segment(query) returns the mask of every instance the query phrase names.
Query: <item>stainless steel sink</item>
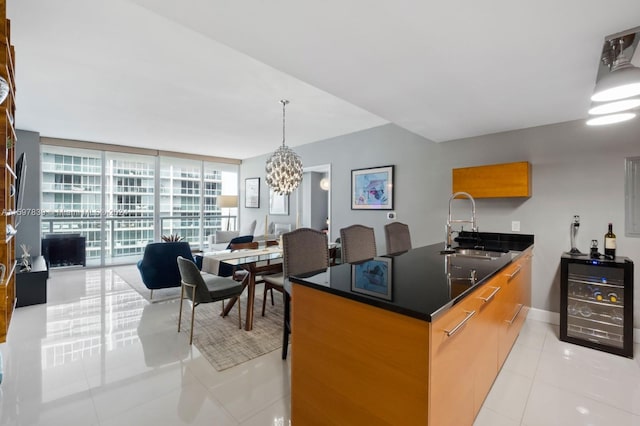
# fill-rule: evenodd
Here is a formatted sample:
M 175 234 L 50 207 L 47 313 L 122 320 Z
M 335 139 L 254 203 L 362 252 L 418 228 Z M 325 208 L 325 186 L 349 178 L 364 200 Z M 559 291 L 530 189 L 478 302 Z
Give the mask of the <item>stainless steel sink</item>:
M 451 254 L 454 256 L 467 257 L 481 259 L 485 259 L 489 260 L 501 258 L 509 253 L 507 252 L 489 251 L 485 250 L 464 248 L 456 248 L 454 253 Z

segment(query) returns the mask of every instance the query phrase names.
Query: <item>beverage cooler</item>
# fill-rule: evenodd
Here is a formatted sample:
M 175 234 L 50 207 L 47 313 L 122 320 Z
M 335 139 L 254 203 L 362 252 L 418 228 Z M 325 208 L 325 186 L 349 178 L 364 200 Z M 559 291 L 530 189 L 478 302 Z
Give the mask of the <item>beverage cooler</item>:
M 625 257 L 617 257 L 613 260 L 604 260 L 566 254 L 561 257 L 561 299 L 560 322 L 560 340 L 607 352 L 633 358 L 633 262 Z

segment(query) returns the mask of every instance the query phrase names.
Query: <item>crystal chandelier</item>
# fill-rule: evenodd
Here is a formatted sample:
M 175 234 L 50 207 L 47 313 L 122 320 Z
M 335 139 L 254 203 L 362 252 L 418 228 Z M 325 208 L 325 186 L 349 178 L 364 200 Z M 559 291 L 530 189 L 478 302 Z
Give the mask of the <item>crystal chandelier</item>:
M 289 101 L 287 100 L 281 100 L 283 111 L 283 135 L 282 146 L 278 148 L 266 162 L 266 184 L 275 192 L 281 195 L 288 195 L 297 188 L 302 179 L 303 173 L 303 166 L 300 158 L 295 152 L 285 145 L 285 108 Z

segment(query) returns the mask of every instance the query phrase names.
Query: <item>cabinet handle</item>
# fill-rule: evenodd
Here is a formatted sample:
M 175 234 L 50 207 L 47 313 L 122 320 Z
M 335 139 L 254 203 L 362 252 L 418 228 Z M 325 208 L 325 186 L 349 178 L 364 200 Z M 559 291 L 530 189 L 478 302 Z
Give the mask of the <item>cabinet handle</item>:
M 492 293 L 487 297 L 486 298 L 480 297 L 478 298 L 484 301 L 484 303 L 487 303 L 492 300 L 495 296 L 501 289 L 501 287 L 496 287 Z
M 464 326 L 466 322 L 470 320 L 476 313 L 476 311 L 465 311 L 466 315 L 467 314 L 465 318 L 451 330 L 444 330 L 448 337 L 450 337 L 456 333 L 460 328 Z
M 513 324 L 513 323 L 516 319 L 524 306 L 524 304 L 519 304 L 519 307 L 515 314 L 512 318 L 511 320 L 505 320 L 509 325 Z
M 515 276 L 519 274 L 521 270 L 521 266 L 519 264 L 518 266 L 514 272 L 510 274 L 505 274 L 509 277 L 508 278 L 507 282 L 508 281 L 512 280 Z

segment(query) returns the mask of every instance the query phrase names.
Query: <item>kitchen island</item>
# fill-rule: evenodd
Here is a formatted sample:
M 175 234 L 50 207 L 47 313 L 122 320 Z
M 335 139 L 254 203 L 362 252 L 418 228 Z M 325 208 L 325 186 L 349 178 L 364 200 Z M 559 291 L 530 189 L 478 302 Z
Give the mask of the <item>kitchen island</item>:
M 422 247 L 392 256 L 384 256 L 360 263 L 339 265 L 318 273 L 291 278 L 292 308 L 292 421 L 294 425 L 334 424 L 471 425 L 513 343 L 526 316 L 531 298 L 531 254 L 534 236 L 518 235 L 518 240 L 507 253 L 469 251 L 465 254 L 440 254 L 444 244 Z

